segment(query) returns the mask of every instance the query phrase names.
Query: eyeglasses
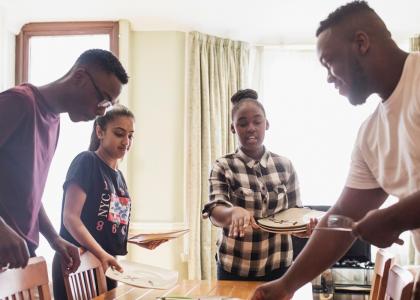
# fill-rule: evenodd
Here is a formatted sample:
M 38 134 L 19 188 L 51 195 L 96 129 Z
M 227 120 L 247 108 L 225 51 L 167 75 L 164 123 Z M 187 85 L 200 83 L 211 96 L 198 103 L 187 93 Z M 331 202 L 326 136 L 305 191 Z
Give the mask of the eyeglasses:
M 89 78 L 91 82 L 95 89 L 97 95 L 98 101 L 98 102 L 97 106 L 103 108 L 107 108 L 112 106 L 112 102 L 104 97 L 104 96 L 98 87 L 92 75 L 86 70 L 85 71 Z

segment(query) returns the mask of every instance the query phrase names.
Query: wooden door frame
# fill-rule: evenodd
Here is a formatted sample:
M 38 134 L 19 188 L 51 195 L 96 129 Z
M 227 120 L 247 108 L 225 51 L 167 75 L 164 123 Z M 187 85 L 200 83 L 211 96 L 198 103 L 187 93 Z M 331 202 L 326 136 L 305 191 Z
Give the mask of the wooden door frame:
M 15 85 L 28 81 L 29 43 L 30 38 L 36 36 L 54 36 L 77 35 L 108 34 L 110 37 L 110 49 L 113 54 L 118 57 L 119 51 L 118 43 L 119 31 L 119 23 L 111 21 L 94 21 L 90 22 L 53 22 L 29 23 L 23 26 L 20 32 L 16 37 L 15 78 Z

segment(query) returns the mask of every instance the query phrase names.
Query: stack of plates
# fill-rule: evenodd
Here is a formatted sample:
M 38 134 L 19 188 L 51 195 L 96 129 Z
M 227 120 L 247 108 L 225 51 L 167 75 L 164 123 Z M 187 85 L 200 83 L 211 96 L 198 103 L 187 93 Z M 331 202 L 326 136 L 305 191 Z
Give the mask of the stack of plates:
M 307 224 L 309 223 L 311 218 L 315 218 L 320 219 L 325 213 L 325 212 L 314 210 L 307 208 L 291 208 L 282 211 L 274 215 L 261 219 L 257 220 L 257 222 L 261 228 L 265 231 L 269 232 L 287 234 L 298 233 L 302 233 L 306 231 Z

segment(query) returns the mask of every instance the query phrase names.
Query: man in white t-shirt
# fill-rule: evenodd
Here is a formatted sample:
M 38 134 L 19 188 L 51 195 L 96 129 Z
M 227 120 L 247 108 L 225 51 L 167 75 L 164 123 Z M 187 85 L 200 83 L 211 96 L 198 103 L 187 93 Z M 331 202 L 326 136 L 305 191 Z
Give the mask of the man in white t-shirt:
M 386 247 L 394 243 L 402 243 L 398 236 L 404 231 L 420 228 L 420 172 L 415 171 L 420 168 L 420 54 L 409 54 L 398 48 L 380 17 L 363 1 L 354 1 L 339 8 L 322 21 L 316 33 L 318 39 L 317 50 L 320 62 L 328 70 L 327 81 L 334 84 L 335 88 L 354 105 L 362 105 L 371 94 L 378 94 L 382 101 L 370 117 L 362 124 L 354 147 L 349 175 L 345 186 L 337 202 L 320 222 L 318 227 L 325 227 L 328 214 L 338 214 L 347 216 L 357 221 L 353 234 L 344 232 L 316 231 L 287 273 L 282 278 L 260 286 L 256 291 L 252 299 L 289 299 L 297 289 L 329 267 L 342 256 L 355 240 L 355 235 L 379 247 Z M 384 209 L 378 209 L 389 195 L 393 195 L 401 199 L 398 203 Z M 420 249 L 420 235 L 414 230 L 415 245 Z

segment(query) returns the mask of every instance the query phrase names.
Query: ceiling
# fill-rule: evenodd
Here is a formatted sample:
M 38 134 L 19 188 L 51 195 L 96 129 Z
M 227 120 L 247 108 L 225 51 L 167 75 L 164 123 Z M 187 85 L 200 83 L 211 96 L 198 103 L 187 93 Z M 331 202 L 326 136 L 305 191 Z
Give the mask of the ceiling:
M 62 21 L 113 20 L 126 19 L 130 21 L 134 30 L 174 30 L 187 31 L 194 30 L 223 37 L 267 45 L 312 43 L 315 39 L 314 34 L 319 21 L 323 19 L 334 9 L 349 1 L 337 0 L 214 0 L 209 1 L 199 0 L 74 0 L 70 1 L 58 0 L 0 0 L 0 16 L 3 20 L 3 25 L 10 30 L 17 33 L 22 25 L 29 22 L 52 21 Z M 397 40 L 405 39 L 414 34 L 420 34 L 420 0 L 400 0 L 396 1 L 382 0 L 373 0 L 368 2 L 384 20 Z

